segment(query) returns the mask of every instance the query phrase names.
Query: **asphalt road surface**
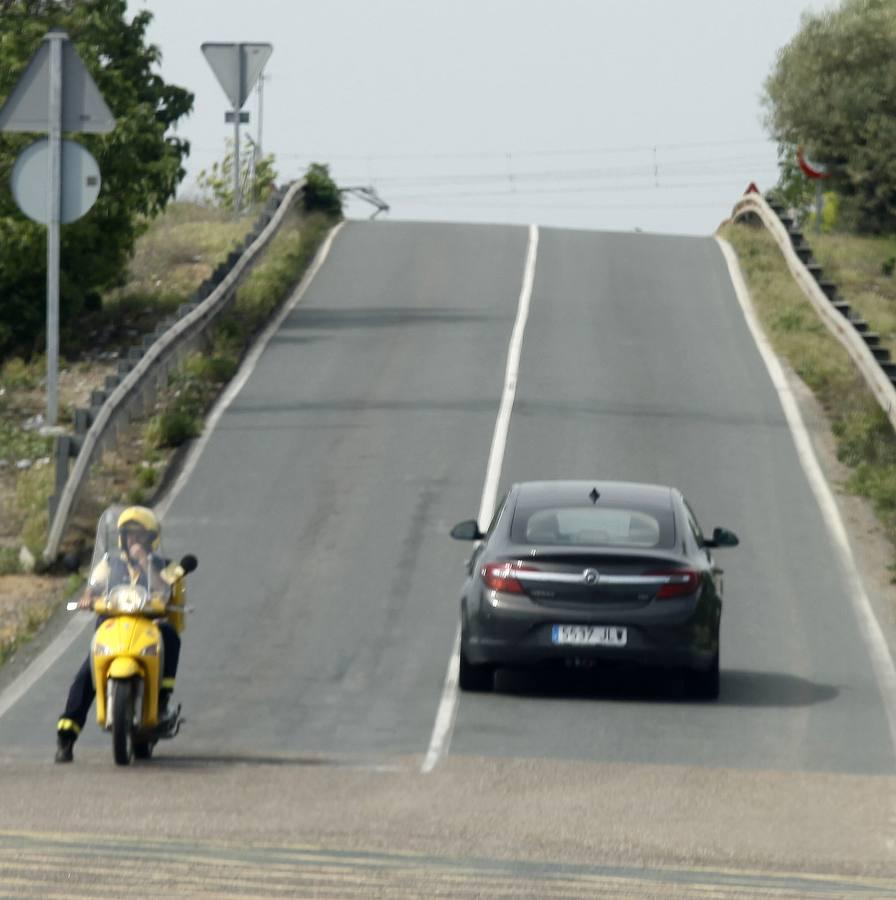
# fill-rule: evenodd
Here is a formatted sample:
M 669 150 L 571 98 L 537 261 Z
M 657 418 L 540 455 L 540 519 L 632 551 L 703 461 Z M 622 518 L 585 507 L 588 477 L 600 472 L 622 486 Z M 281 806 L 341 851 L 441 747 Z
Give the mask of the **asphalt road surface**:
M 87 649 L 87 629 L 0 718 L 0 896 L 127 896 L 151 888 L 198 896 L 896 896 L 896 762 L 885 701 L 849 598 L 850 587 L 798 459 L 781 405 L 741 313 L 720 249 L 709 239 L 542 230 L 500 485 L 531 478 L 575 477 L 665 482 L 682 488 L 707 531 L 720 524 L 738 532 L 742 546 L 716 554 L 726 571 L 721 697 L 715 705 L 688 702 L 675 678 L 584 670 L 546 679 L 502 671 L 495 695 L 458 695 L 446 681 L 457 629 L 458 596 L 468 547 L 448 539 L 449 527 L 479 510 L 530 236 L 525 228 L 350 222 L 309 289 L 273 337 L 242 390 L 223 414 L 164 521 L 166 550 L 199 556 L 178 685 L 188 724 L 150 763 L 116 771 L 108 738 L 89 721 L 70 767 L 53 766 L 53 730 L 70 679 Z M 420 771 L 436 746 L 433 771 Z

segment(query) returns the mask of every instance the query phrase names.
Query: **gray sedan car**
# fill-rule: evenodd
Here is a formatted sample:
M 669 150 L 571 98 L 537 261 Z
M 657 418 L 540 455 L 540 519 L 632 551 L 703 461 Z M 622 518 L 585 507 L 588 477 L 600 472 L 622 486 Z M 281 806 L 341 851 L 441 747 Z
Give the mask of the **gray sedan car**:
M 545 481 L 514 484 L 502 501 L 486 534 L 482 534 L 475 519 L 459 523 L 452 531 L 453 538 L 478 542 L 469 563 L 461 601 L 460 688 L 466 691 L 492 690 L 495 668 L 567 660 L 605 660 L 684 669 L 690 695 L 715 700 L 719 691 L 719 632 L 722 607 L 722 571 L 713 560 L 712 549 L 737 545 L 739 539 L 725 528 L 715 528 L 711 538 L 705 537 L 683 495 L 673 487 L 609 481 Z

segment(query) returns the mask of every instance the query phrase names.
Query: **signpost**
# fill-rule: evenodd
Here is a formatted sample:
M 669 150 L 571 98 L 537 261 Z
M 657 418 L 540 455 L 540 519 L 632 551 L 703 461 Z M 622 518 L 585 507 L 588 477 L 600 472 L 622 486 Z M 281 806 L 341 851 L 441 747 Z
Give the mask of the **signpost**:
M 234 210 L 239 214 L 241 204 L 240 187 L 240 140 L 239 127 L 241 123 L 241 110 L 274 49 L 269 43 L 222 43 L 206 42 L 201 45 L 201 49 L 225 93 L 231 102 L 232 110 L 226 114 L 226 121 L 232 121 L 234 126 L 234 189 Z
M 815 182 L 816 192 L 816 214 L 815 233 L 820 235 L 824 200 L 822 186 L 822 181 L 830 177 L 830 174 L 824 166 L 810 161 L 806 156 L 801 145 L 797 150 L 797 162 L 802 172 L 809 178 Z
M 50 30 L 0 110 L 0 131 L 47 133 L 49 138 L 27 148 L 17 161 L 13 170 L 13 194 L 25 214 L 47 225 L 47 425 L 55 425 L 58 417 L 59 284 L 60 224 L 78 218 L 91 208 L 100 190 L 99 170 L 93 157 L 79 145 L 62 139 L 62 131 L 108 133 L 115 128 L 115 119 L 64 30 Z M 42 173 L 46 180 L 43 191 L 38 183 Z M 41 201 L 45 203 L 43 216 L 40 210 Z

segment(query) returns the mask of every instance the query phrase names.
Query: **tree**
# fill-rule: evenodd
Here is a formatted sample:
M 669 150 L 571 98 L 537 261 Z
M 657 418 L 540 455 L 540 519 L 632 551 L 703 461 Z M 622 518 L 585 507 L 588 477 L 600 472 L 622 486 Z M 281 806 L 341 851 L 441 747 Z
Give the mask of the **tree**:
M 764 98 L 769 130 L 778 143 L 781 162 L 793 160 L 798 146 L 804 146 L 814 161 L 825 164 L 832 173 L 824 188 L 836 191 L 841 197 L 841 211 L 860 232 L 896 231 L 896 71 L 896 5 L 890 0 L 843 0 L 839 8 L 818 14 L 805 14 L 795 39 L 779 51 L 778 58 L 766 82 Z M 799 175 L 792 167 L 783 169 L 779 186 L 783 193 L 797 191 Z
M 192 108 L 193 95 L 183 88 L 167 84 L 153 69 L 160 63 L 160 50 L 146 42 L 146 31 L 152 17 L 145 10 L 126 21 L 126 0 L 0 0 L 0 99 L 6 99 L 49 27 L 60 26 L 67 32 L 118 122 L 109 135 L 72 135 L 98 159 L 103 187 L 94 208 L 83 218 L 62 228 L 60 301 L 63 353 L 66 328 L 71 328 L 85 308 L 99 308 L 101 291 L 119 282 L 144 221 L 163 210 L 185 173 L 182 163 L 189 150 L 188 143 L 167 131 Z M 23 218 L 7 187 L 14 159 L 37 136 L 5 133 L 0 134 L 0 239 L 0 357 L 12 351 L 28 353 L 41 346 L 45 328 L 46 228 Z
M 256 142 L 248 135 L 244 135 L 240 150 L 240 167 L 241 199 L 243 203 L 255 203 L 265 200 L 274 188 L 277 176 L 273 155 L 258 155 Z M 198 183 L 201 190 L 209 197 L 213 204 L 226 209 L 232 209 L 234 205 L 233 175 L 234 159 L 233 149 L 234 143 L 233 139 L 228 139 L 226 152 L 222 161 L 213 163 L 210 170 L 203 169 L 198 176 Z

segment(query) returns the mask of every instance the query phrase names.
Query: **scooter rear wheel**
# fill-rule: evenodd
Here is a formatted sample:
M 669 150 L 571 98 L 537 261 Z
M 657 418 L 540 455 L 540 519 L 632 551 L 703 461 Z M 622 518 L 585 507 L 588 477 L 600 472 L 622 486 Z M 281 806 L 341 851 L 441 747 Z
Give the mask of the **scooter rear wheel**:
M 114 758 L 117 765 L 129 765 L 134 757 L 134 744 L 132 736 L 134 713 L 134 684 L 130 681 L 115 681 L 112 690 L 113 728 L 112 729 Z

